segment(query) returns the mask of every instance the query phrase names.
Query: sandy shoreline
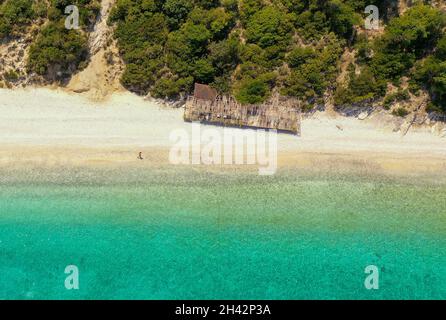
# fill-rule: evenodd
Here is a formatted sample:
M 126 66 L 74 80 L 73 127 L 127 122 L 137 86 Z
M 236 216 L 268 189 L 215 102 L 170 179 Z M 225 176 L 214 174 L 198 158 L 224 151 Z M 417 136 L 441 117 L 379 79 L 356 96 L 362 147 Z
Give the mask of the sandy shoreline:
M 1 166 L 42 165 L 111 165 L 115 164 L 138 165 L 168 164 L 168 153 L 173 143 L 169 138 L 171 132 L 177 130 L 191 131 L 191 124 L 183 122 L 182 109 L 167 108 L 129 93 L 116 93 L 106 101 L 100 103 L 90 101 L 80 95 L 70 94 L 60 90 L 38 89 L 28 89 L 12 90 L 0 89 L 0 162 Z M 312 118 L 303 120 L 302 138 L 280 133 L 278 140 L 279 166 L 316 167 L 331 169 L 350 164 L 361 167 L 366 164 L 384 170 L 400 172 L 416 171 L 427 172 L 446 171 L 446 139 L 432 133 L 426 128 L 413 129 L 403 137 L 377 116 L 362 121 L 355 118 L 335 117 L 324 114 L 315 114 Z M 135 159 L 140 151 L 145 155 L 146 161 L 142 164 Z M 217 130 L 224 129 L 211 127 Z

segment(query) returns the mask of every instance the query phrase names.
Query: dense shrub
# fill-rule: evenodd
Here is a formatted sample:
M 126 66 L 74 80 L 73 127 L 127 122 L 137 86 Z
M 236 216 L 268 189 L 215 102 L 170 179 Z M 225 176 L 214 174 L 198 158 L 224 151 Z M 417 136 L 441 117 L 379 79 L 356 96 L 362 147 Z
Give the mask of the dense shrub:
M 225 6 L 220 6 L 219 1 L 197 1 L 169 0 L 165 1 L 119 0 L 111 13 L 109 23 L 117 25 L 115 34 L 121 53 L 126 64 L 126 69 L 121 81 L 124 86 L 133 91 L 144 94 L 149 92 L 158 97 L 175 97 L 186 92 L 190 92 L 194 82 L 199 82 L 213 85 L 221 91 L 226 92 L 230 90 L 230 74 L 238 65 L 239 45 L 238 37 L 228 36 L 234 26 L 237 7 L 227 1 Z
M 364 67 L 361 71 L 360 74 L 356 74 L 354 68 L 350 70 L 348 80 L 347 86 L 339 86 L 336 90 L 334 96 L 334 101 L 336 106 L 342 106 L 352 104 L 360 103 L 374 99 L 382 94 L 384 90 L 380 88 L 372 72 L 368 67 Z
M 430 5 L 417 4 L 398 17 L 393 0 L 267 0 L 165 0 L 118 0 L 112 12 L 109 23 L 115 25 L 115 34 L 126 68 L 122 80 L 123 85 L 133 91 L 144 94 L 149 93 L 158 97 L 177 97 L 191 92 L 195 81 L 216 87 L 219 92 L 233 94 L 241 103 L 258 103 L 266 100 L 275 92 L 301 99 L 310 106 L 320 103 L 327 92 L 333 92 L 336 106 L 362 103 L 386 97 L 387 85 L 392 82 L 397 85 L 403 76 L 413 76 L 411 88 L 426 87 L 437 105 L 444 104 L 445 97 L 443 83 L 446 40 L 440 40 L 446 23 L 444 14 Z M 354 27 L 363 23 L 364 8 L 369 5 L 377 5 L 387 26 L 383 35 L 371 41 L 364 33 L 358 35 Z M 347 47 L 356 49 L 356 55 L 345 83 L 335 83 L 339 73 L 340 57 Z M 399 99 L 390 95 L 386 99 L 385 104 L 391 104 Z
M 431 97 L 433 104 L 429 107 L 433 111 L 441 111 L 446 112 L 446 34 L 439 42 L 436 51 L 426 59 L 418 62 L 412 74 L 413 79 L 412 80 L 415 85 L 427 89 Z
M 410 97 L 408 90 L 400 90 L 395 93 L 390 94 L 386 96 L 383 102 L 383 104 L 384 108 L 388 110 L 392 105 L 392 104 L 396 102 L 408 100 Z
M 88 58 L 88 47 L 87 36 L 85 32 L 95 21 L 100 8 L 100 4 L 98 0 L 51 0 L 51 6 L 48 11 L 48 17 L 50 21 L 41 30 L 36 40 L 32 45 L 29 52 L 29 56 L 27 64 L 28 70 L 53 80 L 67 78 L 82 66 Z M 69 30 L 65 28 L 65 7 L 69 5 L 77 5 L 79 9 L 81 30 Z
M 288 6 L 295 17 L 294 21 L 299 33 L 304 39 L 311 40 L 316 40 L 325 34 L 333 32 L 340 37 L 346 38 L 350 38 L 353 32 L 353 25 L 361 23 L 361 16 L 354 10 L 363 11 L 366 6 L 357 6 L 352 1 L 330 0 L 324 1 L 310 0 L 306 1 L 282 0 L 283 3 Z
M 396 116 L 403 117 L 407 116 L 409 113 L 405 108 L 401 107 L 400 107 L 396 109 L 391 113 Z
M 20 75 L 17 71 L 13 70 L 9 70 L 3 75 L 4 79 L 8 82 L 13 82 L 18 80 L 20 76 Z
M 347 87 L 339 86 L 334 99 L 337 104 L 347 104 L 361 101 L 365 98 L 379 98 L 385 96 L 388 82 L 399 85 L 402 76 L 409 76 L 413 78 L 410 87 L 414 94 L 417 88 L 426 87 L 436 105 L 443 105 L 446 97 L 443 85 L 443 77 L 445 73 L 444 63 L 446 54 L 446 38 L 441 38 L 443 34 L 443 29 L 446 25 L 446 15 L 439 10 L 429 5 L 418 4 L 406 11 L 403 15 L 390 19 L 383 35 L 373 42 L 369 41 L 364 37 L 358 37 L 355 46 L 357 52 L 356 61 L 362 69 L 370 70 L 363 79 L 351 75 Z M 388 95 L 383 102 L 385 108 L 389 109 L 394 102 L 409 99 L 408 91 L 400 91 L 395 95 Z M 400 93 L 405 92 L 403 97 Z M 433 50 L 435 54 L 430 54 Z
M 419 5 L 410 9 L 402 16 L 391 20 L 384 35 L 376 44 L 375 53 L 371 63 L 376 77 L 384 81 L 397 81 L 403 75 L 408 74 L 410 69 L 415 64 L 416 60 L 421 58 L 434 47 L 441 35 L 446 22 L 444 14 L 428 5 Z
M 0 0 L 0 40 L 10 36 L 18 35 L 20 33 L 24 31 L 25 27 L 31 23 L 37 16 L 37 15 L 42 13 L 39 8 L 44 2 L 40 0 L 39 1 L 31 0 L 6 0 L 2 4 Z
M 59 76 L 68 75 L 75 71 L 81 61 L 85 60 L 88 53 L 87 46 L 87 40 L 85 36 L 74 30 L 66 30 L 63 23 L 59 22 L 53 22 L 44 27 L 35 43 L 31 46 L 29 56 L 28 68 L 33 71 L 41 75 L 45 75 L 50 71 L 60 72 Z
M 338 69 L 338 61 L 343 49 L 343 41 L 339 39 L 332 33 L 322 39 L 315 49 L 314 53 L 304 49 L 294 49 L 289 57 L 292 61 L 291 66 L 295 66 L 292 70 L 288 79 L 286 79 L 282 93 L 286 95 L 297 97 L 313 103 L 317 103 L 327 89 L 334 85 Z M 297 55 L 300 58 L 296 59 Z M 301 52 L 307 52 L 304 54 Z
M 57 21 L 65 18 L 65 8 L 71 5 L 75 5 L 79 8 L 80 26 L 83 29 L 88 29 L 92 25 L 93 25 L 100 11 L 100 0 L 50 0 L 51 6 L 49 12 L 50 12 L 49 16 L 52 21 Z

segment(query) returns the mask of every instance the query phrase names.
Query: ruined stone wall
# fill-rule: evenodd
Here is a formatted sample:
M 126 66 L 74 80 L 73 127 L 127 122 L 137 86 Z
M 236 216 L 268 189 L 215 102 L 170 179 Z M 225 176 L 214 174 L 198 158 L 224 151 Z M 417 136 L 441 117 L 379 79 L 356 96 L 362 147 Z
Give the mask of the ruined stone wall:
M 235 101 L 235 99 L 228 97 L 219 97 L 213 101 L 197 99 L 193 97 L 189 97 L 186 104 L 184 117 L 185 121 L 196 121 L 206 123 L 217 124 L 225 126 L 252 127 L 267 129 L 275 129 L 281 131 L 291 132 L 295 134 L 300 134 L 301 110 L 297 101 L 286 99 L 282 100 L 277 97 L 272 99 L 266 103 L 257 105 L 243 105 Z

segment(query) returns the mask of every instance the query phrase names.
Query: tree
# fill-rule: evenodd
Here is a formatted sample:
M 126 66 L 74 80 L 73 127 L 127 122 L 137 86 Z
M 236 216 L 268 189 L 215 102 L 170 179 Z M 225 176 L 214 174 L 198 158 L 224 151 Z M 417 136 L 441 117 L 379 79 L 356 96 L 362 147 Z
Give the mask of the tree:
M 239 102 L 246 104 L 253 104 L 260 103 L 266 100 L 269 95 L 269 89 L 268 84 L 260 79 L 246 79 L 241 82 L 240 86 L 236 92 L 236 97 Z
M 434 54 L 430 56 L 426 59 L 417 63 L 412 74 L 413 82 L 418 86 L 424 87 L 430 94 L 433 104 L 430 109 L 433 111 L 441 111 L 446 112 L 446 36 L 444 36 L 438 43 L 438 47 Z
M 287 61 L 290 67 L 295 68 L 297 68 L 308 61 L 310 59 L 314 58 L 316 53 L 315 52 L 313 48 L 309 47 L 297 47 L 291 51 L 287 57 Z
M 186 19 L 188 15 L 192 10 L 194 5 L 192 1 L 188 0 L 166 0 L 163 6 L 163 12 L 167 17 L 169 25 L 171 30 L 177 30 Z
M 288 16 L 284 13 L 272 6 L 269 6 L 255 13 L 249 20 L 247 24 L 246 34 L 248 42 L 257 44 L 264 49 L 273 46 L 278 46 L 280 51 L 285 51 L 291 39 L 292 24 L 291 24 Z

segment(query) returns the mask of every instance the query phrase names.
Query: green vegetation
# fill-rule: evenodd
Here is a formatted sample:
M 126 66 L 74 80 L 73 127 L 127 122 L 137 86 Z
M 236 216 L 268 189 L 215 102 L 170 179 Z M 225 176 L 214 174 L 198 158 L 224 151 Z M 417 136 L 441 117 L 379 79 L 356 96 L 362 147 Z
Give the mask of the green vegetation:
M 82 66 L 88 55 L 87 37 L 85 32 L 95 20 L 100 8 L 100 4 L 98 0 L 51 0 L 51 5 L 48 12 L 49 23 L 44 26 L 30 49 L 27 66 L 29 70 L 38 74 L 53 79 L 62 79 L 68 77 Z M 80 16 L 80 30 L 69 30 L 65 28 L 65 7 L 69 5 L 78 5 Z
M 369 67 L 365 67 L 361 69 L 359 74 L 357 74 L 354 66 L 350 64 L 349 69 L 347 86 L 338 86 L 335 92 L 334 97 L 334 101 L 336 105 L 348 105 L 370 101 L 376 98 L 377 94 L 381 91 L 374 76 L 372 71 Z
M 240 103 L 260 103 L 277 93 L 301 100 L 308 109 L 323 104 L 326 99 L 331 97 L 338 108 L 354 105 L 363 106 L 379 101 L 388 110 L 397 102 L 407 101 L 421 92 L 428 92 L 431 102 L 429 110 L 446 113 L 446 15 L 427 1 L 418 1 L 401 15 L 395 10 L 395 0 L 126 0 L 117 0 L 108 22 L 112 27 L 126 68 L 120 81 L 128 90 L 161 98 L 179 98 L 191 93 L 195 82 L 211 85 L 221 93 L 233 95 Z M 53 81 L 66 79 L 85 65 L 88 58 L 87 36 L 100 11 L 100 0 L 0 0 L 0 41 L 7 41 L 24 33 L 31 24 L 47 20 L 30 48 L 27 65 L 28 70 Z M 364 8 L 369 5 L 378 5 L 385 25 L 383 31 L 373 36 L 361 29 L 365 17 Z M 80 9 L 80 30 L 68 30 L 64 27 L 65 7 L 74 4 Z M 341 64 L 341 57 L 348 49 L 353 57 Z M 401 83 L 404 76 L 409 82 L 409 88 L 403 91 Z M 398 89 L 388 93 L 389 83 Z M 13 74 L 7 74 L 8 81 L 15 81 Z M 402 115 L 403 111 L 395 110 L 396 114 Z
M 64 26 L 63 22 L 52 22 L 43 28 L 36 42 L 31 46 L 29 55 L 28 68 L 40 75 L 48 75 L 49 72 L 60 72 L 59 76 L 68 75 L 76 70 L 80 62 L 85 60 L 88 54 L 87 45 L 87 40 L 85 36 L 75 30 L 66 30 Z
M 37 18 L 39 14 L 42 14 L 41 1 L 29 0 L 7 0 L 5 1 L 0 1 L 0 40 L 4 39 L 4 38 L 17 36 L 25 30 L 25 27 L 29 25 L 33 20 Z
M 65 8 L 68 6 L 73 5 L 77 6 L 79 10 L 80 26 L 84 30 L 89 28 L 95 21 L 100 11 L 100 0 L 50 0 L 51 5 L 48 11 L 48 16 L 51 21 L 60 21 L 65 20 L 66 15 L 65 12 Z
M 294 14 L 294 21 L 299 33 L 303 38 L 317 40 L 322 36 L 332 31 L 339 36 L 345 38 L 349 38 L 353 32 L 353 26 L 361 22 L 361 15 L 354 11 L 363 12 L 366 5 L 359 5 L 353 1 L 330 0 L 324 1 L 304 1 L 282 0 L 282 2 L 288 6 Z
M 398 108 L 392 112 L 393 115 L 401 117 L 406 117 L 409 113 L 405 108 L 401 107 Z
M 408 90 L 400 90 L 395 93 L 387 95 L 384 100 L 383 103 L 384 108 L 388 110 L 392 105 L 393 103 L 397 102 L 406 101 L 410 99 L 410 96 Z
M 354 47 L 357 51 L 356 62 L 360 71 L 359 75 L 350 72 L 348 86 L 339 85 L 335 95 L 335 104 L 343 105 L 381 98 L 386 95 L 387 84 L 392 83 L 398 87 L 402 76 L 408 76 L 412 78 L 410 89 L 415 95 L 420 87 L 428 89 L 435 106 L 444 105 L 446 95 L 441 79 L 445 74 L 445 69 L 441 67 L 445 60 L 445 56 L 442 56 L 442 48 L 446 46 L 446 42 L 443 31 L 446 26 L 446 18 L 445 14 L 429 5 L 418 4 L 406 11 L 403 15 L 390 19 L 383 35 L 374 41 L 367 41 L 367 37 L 357 37 Z M 403 97 L 399 93 L 395 95 L 388 95 L 383 102 L 384 106 L 387 110 L 396 101 L 406 100 L 411 98 L 406 90 Z
M 418 62 L 413 71 L 413 87 L 417 88 L 421 87 L 426 88 L 431 97 L 432 103 L 429 107 L 430 111 L 440 111 L 446 112 L 446 35 L 444 35 L 438 43 L 436 50 L 424 60 Z
M 296 59 L 296 51 L 292 51 L 289 57 L 291 73 L 285 81 L 282 93 L 283 94 L 300 98 L 311 103 L 319 103 L 325 91 L 329 88 L 333 88 L 335 82 L 338 69 L 338 59 L 342 52 L 344 42 L 340 40 L 332 33 L 322 39 L 315 47 L 313 51 L 298 49 L 301 53 L 297 55 L 300 58 Z
M 20 76 L 19 73 L 14 70 L 9 70 L 3 75 L 4 79 L 8 82 L 14 82 L 18 80 Z
M 228 8 L 219 6 L 211 1 L 169 0 L 165 1 L 119 0 L 111 13 L 109 23 L 116 23 L 116 36 L 126 67 L 122 80 L 123 85 L 133 91 L 140 93 L 146 93 L 150 90 L 155 97 L 174 97 L 183 92 L 190 92 L 194 82 L 212 83 L 222 91 L 228 90 L 230 74 L 238 64 L 239 44 L 237 38 L 228 35 L 235 23 L 234 14 L 228 9 L 232 7 L 228 2 Z
M 108 23 L 116 25 L 116 37 L 127 68 L 121 80 L 123 85 L 133 91 L 144 94 L 149 92 L 156 97 L 176 97 L 191 91 L 194 82 L 209 84 L 223 93 L 232 93 L 241 103 L 256 103 L 264 101 L 271 95 L 273 89 L 277 87 L 286 94 L 315 101 L 335 78 L 338 60 L 345 42 L 344 37 L 351 37 L 354 23 L 360 21 L 360 16 L 353 11 L 352 7 L 341 1 L 329 1 L 323 5 L 316 1 L 280 0 L 269 1 L 257 0 L 194 1 L 176 0 L 159 1 L 140 0 L 118 0 Z M 307 48 L 296 45 L 295 36 L 301 30 L 305 40 L 311 42 L 317 39 L 315 45 Z M 302 18 L 310 9 L 316 17 L 319 9 L 324 12 L 324 28 L 319 28 L 315 23 L 319 19 L 313 16 Z M 303 82 L 312 82 L 308 88 Z
M 445 15 L 428 5 L 419 5 L 410 9 L 403 15 L 390 21 L 382 38 L 379 39 L 375 45 L 375 54 L 371 60 L 371 65 L 378 80 L 382 82 L 392 81 L 397 83 L 401 76 L 408 74 L 415 61 L 425 56 L 425 54 L 434 48 L 438 40 L 442 34 L 442 30 L 446 24 Z
M 423 87 L 427 89 L 436 105 L 442 105 L 446 99 L 444 55 L 446 51 L 446 40 L 441 40 L 446 22 L 444 13 L 430 5 L 416 4 L 399 17 L 394 10 L 394 1 L 336 0 L 319 1 L 315 0 L 212 0 L 118 0 L 108 23 L 115 26 L 115 34 L 126 68 L 121 80 L 123 85 L 133 91 L 163 98 L 175 98 L 190 93 L 195 82 L 212 85 L 221 93 L 232 94 L 242 103 L 260 103 L 266 100 L 275 92 L 302 100 L 309 109 L 323 102 L 326 93 L 332 93 L 337 106 L 360 104 L 385 98 L 384 104 L 388 109 L 394 102 L 410 99 L 409 92 L 400 90 L 395 94 L 386 96 L 388 83 L 398 86 L 402 76 L 412 76 L 410 90 L 415 94 L 415 89 Z M 358 34 L 354 29 L 363 23 L 364 8 L 371 4 L 379 6 L 386 25 L 384 34 L 371 40 L 363 33 Z M 355 59 L 351 62 L 344 83 L 337 83 L 340 67 L 340 57 L 347 48 L 355 49 Z

